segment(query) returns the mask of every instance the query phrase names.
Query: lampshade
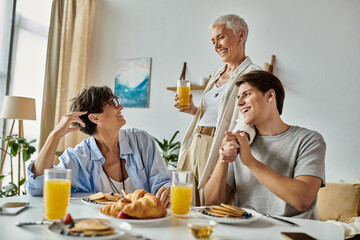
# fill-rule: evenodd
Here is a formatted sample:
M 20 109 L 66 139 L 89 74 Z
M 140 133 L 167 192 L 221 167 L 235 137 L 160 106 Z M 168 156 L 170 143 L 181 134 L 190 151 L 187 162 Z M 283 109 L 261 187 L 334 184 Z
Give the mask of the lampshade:
M 31 98 L 20 97 L 12 96 L 5 96 L 0 116 L 0 118 L 9 119 L 30 120 L 36 120 L 35 99 Z

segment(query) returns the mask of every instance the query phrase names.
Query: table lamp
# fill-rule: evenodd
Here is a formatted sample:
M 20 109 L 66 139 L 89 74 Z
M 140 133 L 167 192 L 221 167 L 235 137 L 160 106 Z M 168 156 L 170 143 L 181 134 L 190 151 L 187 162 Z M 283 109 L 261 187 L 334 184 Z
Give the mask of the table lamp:
M 23 120 L 36 120 L 35 99 L 31 98 L 12 96 L 5 96 L 0 116 L 0 118 L 5 119 L 11 119 L 13 120 L 9 136 L 12 135 L 13 130 L 16 118 L 19 122 L 19 132 L 18 137 L 24 137 L 23 126 Z M 21 155 L 20 153 L 18 156 L 18 181 L 20 181 Z M 5 152 L 1 161 L 0 174 L 1 175 L 3 169 L 4 163 L 6 156 Z M 23 168 L 24 178 L 26 178 L 25 163 L 23 161 Z M 8 151 L 9 142 L 8 141 L 6 146 L 5 151 Z M 20 195 L 20 186 L 18 189 L 18 195 Z

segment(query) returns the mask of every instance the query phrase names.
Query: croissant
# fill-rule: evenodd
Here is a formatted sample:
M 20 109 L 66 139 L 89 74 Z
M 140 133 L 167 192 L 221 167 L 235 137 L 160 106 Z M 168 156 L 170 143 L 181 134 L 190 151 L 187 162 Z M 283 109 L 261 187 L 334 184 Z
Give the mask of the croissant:
M 102 213 L 113 216 L 117 216 L 121 210 L 127 215 L 135 218 L 144 219 L 149 219 L 160 218 L 166 216 L 167 212 L 165 205 L 151 193 L 147 193 L 144 189 L 138 189 L 133 193 L 127 194 L 124 198 L 113 204 L 104 206 L 101 210 Z
M 121 199 L 114 203 L 106 205 L 99 210 L 104 214 L 114 216 L 116 217 L 119 213 L 127 204 L 131 203 L 131 200 L 125 197 Z

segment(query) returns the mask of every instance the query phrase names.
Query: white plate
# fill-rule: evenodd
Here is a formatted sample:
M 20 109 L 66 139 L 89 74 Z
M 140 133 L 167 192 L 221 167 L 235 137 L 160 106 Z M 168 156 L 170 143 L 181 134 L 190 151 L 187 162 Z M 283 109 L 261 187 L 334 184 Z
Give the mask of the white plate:
M 81 198 L 81 201 L 87 205 L 93 207 L 100 208 L 106 205 L 106 203 L 97 202 L 89 200 L 89 198 L 88 197 L 85 197 Z
M 65 225 L 61 222 L 54 222 L 53 224 L 49 225 L 47 229 L 51 232 L 51 233 L 66 239 L 79 239 L 79 238 L 88 240 L 89 239 L 102 239 L 117 239 L 121 236 L 122 236 L 131 230 L 131 225 L 122 227 L 121 226 L 117 227 L 114 226 L 114 233 L 110 235 L 100 236 L 80 236 L 70 235 L 60 234 L 61 230 L 67 229 L 67 225 Z M 78 222 L 87 218 L 81 218 L 79 219 L 74 219 L 74 222 Z
M 104 214 L 99 211 L 99 213 L 101 216 L 111 220 L 119 221 L 120 222 L 124 222 L 124 221 L 129 223 L 136 224 L 141 224 L 154 223 L 163 221 L 168 219 L 172 217 L 172 211 L 168 209 L 167 210 L 167 214 L 166 216 L 162 218 L 150 219 L 121 219 L 111 216 Z
M 247 224 L 255 221 L 259 219 L 262 215 L 259 213 L 251 209 L 243 208 L 246 212 L 250 213 L 253 215 L 249 218 L 245 219 L 233 219 L 217 217 L 207 215 L 202 213 L 203 209 L 202 211 L 201 209 L 196 211 L 196 215 L 201 216 L 201 217 L 213 220 L 219 223 L 239 224 Z

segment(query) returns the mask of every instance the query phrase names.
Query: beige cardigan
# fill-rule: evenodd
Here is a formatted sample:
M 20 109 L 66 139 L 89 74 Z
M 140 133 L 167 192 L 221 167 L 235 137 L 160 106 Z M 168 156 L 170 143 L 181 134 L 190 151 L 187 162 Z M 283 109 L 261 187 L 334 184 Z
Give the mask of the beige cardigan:
M 250 135 L 250 143 L 255 136 L 255 131 L 253 127 L 244 124 L 241 114 L 239 112 L 236 99 L 237 99 L 238 89 L 235 84 L 238 77 L 253 70 L 262 69 L 252 63 L 248 56 L 231 74 L 229 81 L 226 87 L 225 92 L 221 97 L 219 101 L 219 108 L 216 129 L 210 152 L 204 171 L 200 179 L 198 189 L 204 188 L 214 168 L 219 157 L 219 150 L 226 131 L 233 131 L 236 124 L 236 128 L 246 132 Z M 225 65 L 214 72 L 209 81 L 201 97 L 198 109 L 194 117 L 182 142 L 179 156 L 178 168 L 182 169 L 185 159 L 186 154 L 183 154 L 190 145 L 194 136 L 196 127 L 200 119 L 204 112 L 203 102 L 204 94 L 210 90 L 215 82 L 225 70 Z

